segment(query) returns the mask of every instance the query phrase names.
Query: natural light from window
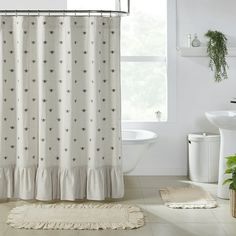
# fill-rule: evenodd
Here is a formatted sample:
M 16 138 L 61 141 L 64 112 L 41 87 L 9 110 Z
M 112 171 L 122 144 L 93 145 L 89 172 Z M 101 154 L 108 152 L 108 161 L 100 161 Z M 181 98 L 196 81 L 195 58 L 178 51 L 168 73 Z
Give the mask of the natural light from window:
M 122 17 L 121 24 L 121 65 L 122 119 L 130 121 L 157 121 L 156 112 L 161 111 L 161 121 L 167 121 L 167 58 L 166 54 L 167 42 L 167 0 L 130 0 L 131 9 L 130 16 Z M 68 0 L 68 9 L 97 10 L 119 10 L 121 2 L 121 10 L 127 11 L 127 0 L 102 0 L 98 1 L 92 0 L 81 1 L 73 0 Z
M 166 56 L 167 40 L 167 0 L 131 0 L 131 13 L 129 17 L 122 17 L 121 40 L 121 52 L 122 58 L 121 69 L 122 91 L 122 120 L 141 121 L 157 121 L 156 112 L 161 111 L 161 121 L 167 121 L 167 60 Z

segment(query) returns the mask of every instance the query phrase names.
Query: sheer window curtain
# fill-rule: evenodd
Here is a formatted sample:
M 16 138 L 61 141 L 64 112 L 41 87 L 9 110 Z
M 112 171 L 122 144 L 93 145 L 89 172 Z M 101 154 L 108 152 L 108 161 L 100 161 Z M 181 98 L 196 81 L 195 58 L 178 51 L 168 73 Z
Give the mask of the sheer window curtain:
M 121 153 L 120 102 L 120 51 L 119 47 L 120 33 L 120 17 L 105 17 L 93 16 L 89 17 L 55 16 L 1 16 L 0 21 L 1 25 L 0 32 L 0 118 L 1 122 L 0 131 L 0 198 L 11 198 L 49 200 L 55 199 L 72 200 L 85 198 L 93 200 L 102 200 L 106 198 L 121 198 L 124 193 Z

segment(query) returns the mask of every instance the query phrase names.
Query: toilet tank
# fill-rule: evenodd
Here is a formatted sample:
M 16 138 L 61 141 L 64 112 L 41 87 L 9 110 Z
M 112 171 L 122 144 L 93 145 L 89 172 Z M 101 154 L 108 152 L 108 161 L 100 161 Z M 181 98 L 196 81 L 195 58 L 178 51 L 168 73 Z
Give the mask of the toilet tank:
M 220 135 L 216 134 L 210 134 L 205 133 L 201 134 L 188 134 L 188 145 L 189 149 L 188 152 L 189 172 L 189 176 L 190 180 L 197 182 L 201 182 L 212 183 L 218 181 L 219 163 L 220 147 Z

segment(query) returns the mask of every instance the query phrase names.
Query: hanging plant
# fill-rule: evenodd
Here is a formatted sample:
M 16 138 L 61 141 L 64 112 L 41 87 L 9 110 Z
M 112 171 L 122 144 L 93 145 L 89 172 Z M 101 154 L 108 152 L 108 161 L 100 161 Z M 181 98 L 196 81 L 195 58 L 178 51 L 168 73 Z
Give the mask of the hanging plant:
M 222 33 L 218 31 L 212 31 L 210 30 L 204 35 L 209 38 L 209 40 L 207 46 L 207 52 L 210 59 L 209 66 L 214 73 L 215 81 L 218 82 L 228 78 L 227 71 L 228 65 L 226 61 L 226 55 L 228 54 L 227 45 L 227 40 L 226 36 Z

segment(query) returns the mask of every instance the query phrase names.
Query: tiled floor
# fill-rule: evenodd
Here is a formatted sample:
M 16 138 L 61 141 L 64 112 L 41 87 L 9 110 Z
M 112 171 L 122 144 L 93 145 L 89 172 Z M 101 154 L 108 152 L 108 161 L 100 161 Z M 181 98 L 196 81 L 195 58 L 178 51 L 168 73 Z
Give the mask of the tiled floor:
M 211 209 L 188 209 L 184 210 L 176 209 L 170 209 L 164 206 L 160 198 L 158 190 L 162 187 L 169 186 L 185 186 L 191 184 L 196 184 L 189 181 L 184 177 L 125 177 L 125 185 L 126 189 L 124 198 L 121 202 L 135 204 L 141 207 L 145 215 L 146 223 L 144 227 L 134 230 L 119 230 L 113 231 L 109 230 L 99 231 L 83 231 L 63 230 L 65 231 L 49 230 L 45 231 L 41 230 L 19 230 L 13 229 L 6 225 L 5 223 L 9 210 L 15 206 L 27 203 L 22 201 L 2 203 L 0 203 L 0 236 L 72 236 L 111 236 L 179 236 L 232 236 L 236 236 L 236 219 L 230 216 L 229 202 L 226 200 L 218 199 L 219 208 Z M 216 188 L 216 184 L 199 184 L 215 196 Z

